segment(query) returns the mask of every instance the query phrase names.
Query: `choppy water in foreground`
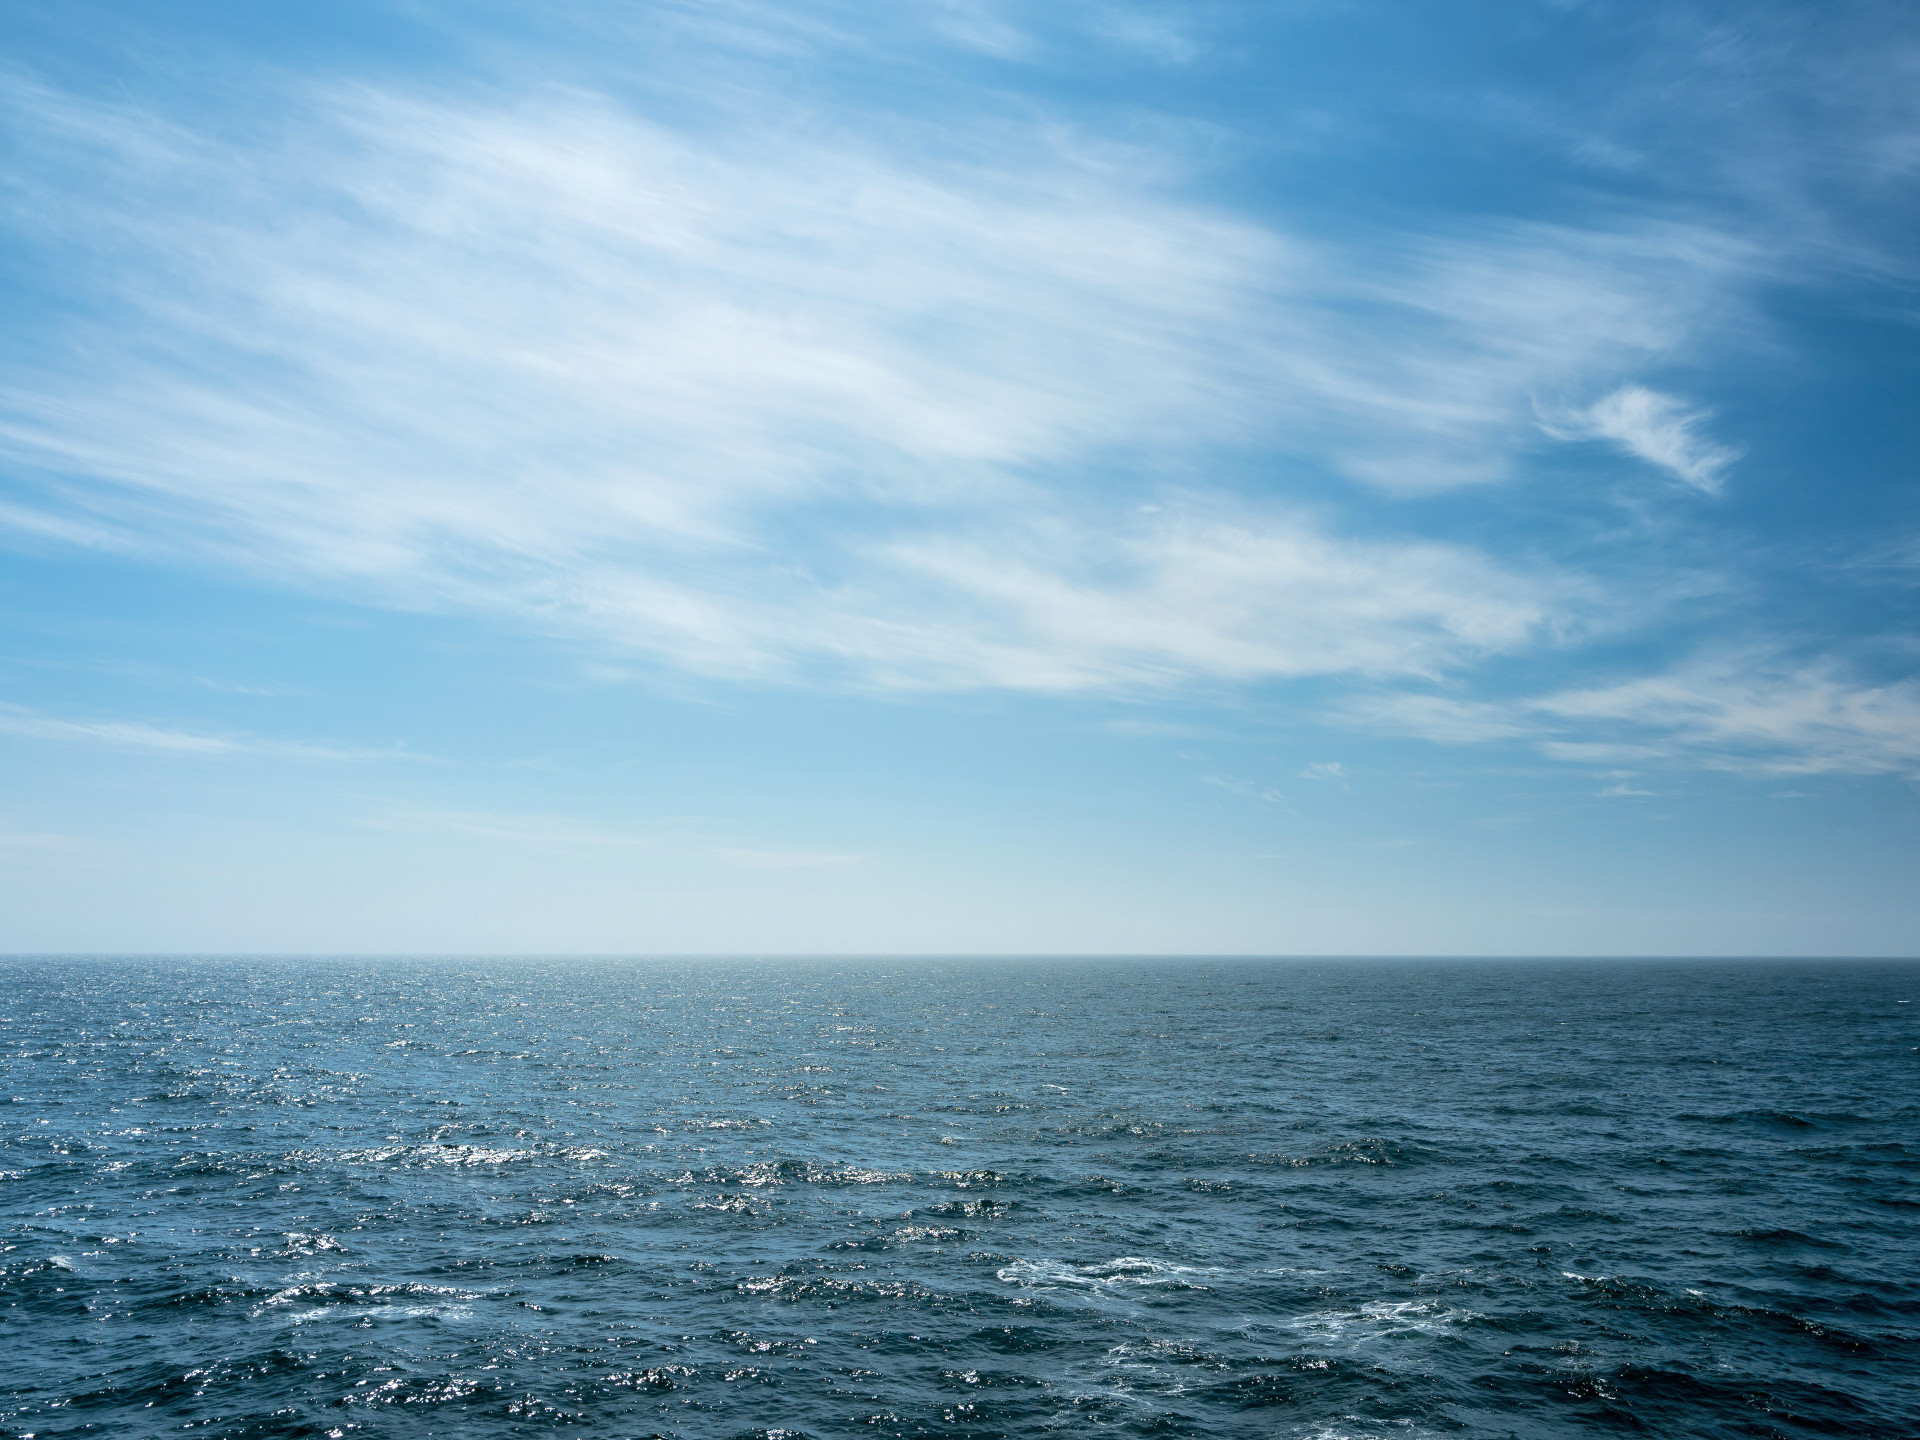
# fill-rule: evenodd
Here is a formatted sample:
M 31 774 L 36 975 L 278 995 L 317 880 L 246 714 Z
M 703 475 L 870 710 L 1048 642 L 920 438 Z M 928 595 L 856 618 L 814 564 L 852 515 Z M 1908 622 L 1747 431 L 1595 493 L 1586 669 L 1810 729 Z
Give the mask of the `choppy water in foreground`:
M 1920 1435 L 1920 967 L 1881 963 L 1101 962 L 16 961 L 0 961 L 5 1083 L 0 1132 L 0 1433 L 51 1436 L 1205 1435 L 1209 1436 Z

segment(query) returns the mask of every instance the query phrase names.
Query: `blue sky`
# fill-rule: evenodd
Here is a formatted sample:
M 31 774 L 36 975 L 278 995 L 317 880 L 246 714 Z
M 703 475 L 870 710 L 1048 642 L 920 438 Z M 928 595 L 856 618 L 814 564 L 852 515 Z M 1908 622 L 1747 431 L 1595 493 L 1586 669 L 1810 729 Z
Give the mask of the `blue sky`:
M 3 2 L 0 397 L 0 950 L 1912 954 L 1920 945 L 1920 405 L 1920 19 L 1908 4 L 1340 3 L 831 3 L 144 5 Z

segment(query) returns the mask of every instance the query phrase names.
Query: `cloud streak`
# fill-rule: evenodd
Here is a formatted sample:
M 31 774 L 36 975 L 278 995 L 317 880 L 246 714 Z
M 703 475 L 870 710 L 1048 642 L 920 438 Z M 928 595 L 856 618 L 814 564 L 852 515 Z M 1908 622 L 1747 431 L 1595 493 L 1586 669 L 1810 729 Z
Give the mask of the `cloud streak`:
M 155 726 L 141 722 L 61 719 L 24 707 L 0 702 L 0 732 L 24 738 L 184 757 L 263 757 L 301 761 L 350 762 L 427 758 L 401 750 L 347 747 L 269 739 L 241 734 L 215 734 Z
M 1667 733 L 1683 746 L 1706 754 L 1724 766 L 1773 773 L 1895 773 L 1920 776 L 1920 682 L 1906 680 L 1886 685 L 1860 684 L 1827 662 L 1796 666 L 1746 657 L 1703 661 L 1665 674 L 1637 678 L 1612 685 L 1563 691 L 1532 703 L 1538 713 L 1582 728 L 1605 723 Z
M 1920 778 L 1920 681 L 1905 678 L 1886 684 L 1861 683 L 1830 660 L 1796 664 L 1758 653 L 1704 657 L 1658 674 L 1498 702 L 1410 693 L 1381 695 L 1344 703 L 1338 712 L 1346 723 L 1453 744 L 1528 742 L 1553 759 L 1578 764 L 1657 766 L 1688 764 L 1759 774 L 1892 774 Z
M 1704 411 L 1691 409 L 1675 398 L 1636 384 L 1619 388 L 1588 407 L 1546 427 L 1550 433 L 1565 439 L 1596 438 L 1663 470 L 1682 483 L 1711 496 L 1721 492 L 1725 470 L 1739 457 L 1739 451 L 1712 441 L 1701 432 L 1710 416 Z
M 1580 585 L 1503 566 L 1465 546 L 1355 535 L 1275 498 L 1289 487 L 1196 479 L 1262 464 L 1416 495 L 1507 479 L 1529 444 L 1532 389 L 1585 385 L 1677 351 L 1737 289 L 1751 257 L 1711 230 L 1665 222 L 1595 232 L 1524 223 L 1331 247 L 1180 198 L 1170 157 L 1077 149 L 1032 129 L 987 136 L 958 157 L 879 146 L 841 117 L 775 132 L 749 107 L 717 129 L 676 129 L 597 94 L 554 89 L 514 100 L 356 88 L 307 91 L 258 140 L 190 131 L 144 113 L 15 84 L 12 113 L 26 135 L 23 225 L 93 258 L 116 333 L 110 358 L 16 370 L 0 448 L 34 483 L 24 525 L 47 537 L 107 518 L 147 547 L 394 606 L 481 611 L 714 676 L 907 688 L 1105 689 L 1325 675 L 1423 675 L 1536 644 L 1579 624 Z M 1165 524 L 1139 525 L 1140 499 L 1163 504 Z

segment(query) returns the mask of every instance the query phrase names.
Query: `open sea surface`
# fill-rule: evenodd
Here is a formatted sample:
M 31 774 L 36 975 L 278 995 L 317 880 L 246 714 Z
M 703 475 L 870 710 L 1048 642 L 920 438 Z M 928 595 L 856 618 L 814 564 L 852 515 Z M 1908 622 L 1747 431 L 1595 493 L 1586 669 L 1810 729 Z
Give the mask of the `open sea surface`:
M 980 1436 L 1424 1437 L 1920 1435 L 1920 966 L 1890 962 L 145 960 L 10 959 L 0 971 L 0 1434 L 39 1437 Z

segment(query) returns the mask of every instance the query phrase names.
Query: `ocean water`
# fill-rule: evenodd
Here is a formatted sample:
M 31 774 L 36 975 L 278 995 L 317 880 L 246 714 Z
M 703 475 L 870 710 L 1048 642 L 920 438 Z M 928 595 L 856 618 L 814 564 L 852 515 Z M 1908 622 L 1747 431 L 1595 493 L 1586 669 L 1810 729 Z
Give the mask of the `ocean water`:
M 1920 967 L 1895 963 L 1465 962 L 1 960 L 0 1434 L 27 1436 L 1167 1436 L 1920 1436 Z

